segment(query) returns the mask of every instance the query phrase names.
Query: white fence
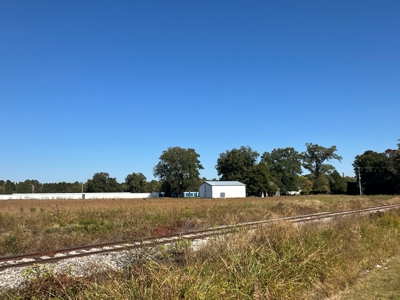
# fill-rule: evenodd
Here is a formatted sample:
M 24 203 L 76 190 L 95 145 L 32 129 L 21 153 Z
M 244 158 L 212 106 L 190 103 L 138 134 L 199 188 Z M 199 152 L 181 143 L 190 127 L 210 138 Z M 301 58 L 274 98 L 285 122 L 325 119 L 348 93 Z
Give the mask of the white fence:
M 159 197 L 159 192 L 147 193 L 128 193 L 124 192 L 122 193 L 62 193 L 34 193 L 18 194 L 0 195 L 0 200 L 7 200 L 22 199 L 26 200 L 33 199 L 39 200 L 60 199 L 122 199 L 145 198 L 155 198 Z

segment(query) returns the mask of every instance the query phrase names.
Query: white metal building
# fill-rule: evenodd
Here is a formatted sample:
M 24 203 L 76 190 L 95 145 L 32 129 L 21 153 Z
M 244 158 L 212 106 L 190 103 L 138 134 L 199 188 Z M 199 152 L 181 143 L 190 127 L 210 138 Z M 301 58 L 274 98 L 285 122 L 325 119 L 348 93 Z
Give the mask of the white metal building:
M 199 198 L 235 198 L 246 197 L 246 185 L 240 182 L 236 181 L 204 181 L 199 188 Z

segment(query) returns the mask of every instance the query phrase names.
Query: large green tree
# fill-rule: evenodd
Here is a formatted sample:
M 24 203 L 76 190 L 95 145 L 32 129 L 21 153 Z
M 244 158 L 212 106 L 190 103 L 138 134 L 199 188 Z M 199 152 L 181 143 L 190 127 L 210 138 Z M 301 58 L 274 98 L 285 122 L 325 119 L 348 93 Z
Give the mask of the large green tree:
M 141 173 L 133 173 L 128 175 L 125 179 L 126 190 L 132 193 L 143 193 L 147 191 L 147 186 L 146 177 Z
M 330 176 L 330 192 L 333 194 L 345 194 L 347 190 L 347 184 L 344 178 L 335 170 L 334 170 Z
M 329 175 L 322 174 L 317 178 L 314 179 L 313 186 L 313 193 L 324 193 L 322 194 L 330 193 L 330 179 Z
M 295 149 L 291 147 L 283 148 L 274 149 L 270 152 L 264 152 L 260 160 L 265 163 L 269 168 L 272 177 L 274 181 L 280 189 L 281 193 L 285 193 L 288 191 L 297 191 L 299 188 L 299 177 L 302 172 L 301 166 L 302 155 L 295 150 Z
M 121 185 L 117 182 L 116 178 L 112 178 L 108 173 L 104 172 L 100 172 L 94 174 L 92 179 L 87 180 L 87 186 L 86 191 L 90 193 L 91 192 L 99 192 L 97 193 L 106 192 L 121 192 L 122 190 Z
M 152 181 L 148 182 L 147 183 L 146 191 L 151 193 L 152 192 L 157 192 L 161 191 L 161 183 L 159 181 L 155 180 L 150 180 Z
M 268 166 L 263 162 L 261 162 L 251 168 L 253 169 L 248 173 L 248 177 L 243 181 L 246 185 L 246 189 L 248 194 L 265 195 L 274 195 L 277 190 L 276 185 L 272 181 L 270 175 Z
M 259 153 L 253 150 L 248 146 L 242 146 L 238 149 L 234 148 L 223 153 L 221 153 L 217 161 L 217 165 L 215 167 L 219 176 L 221 181 L 239 181 L 244 183 L 249 176 L 257 162 L 259 155 Z
M 361 184 L 364 194 L 391 194 L 396 193 L 398 183 L 396 179 L 397 174 L 393 166 L 393 159 L 385 153 L 379 153 L 371 150 L 367 150 L 361 155 L 356 155 L 353 165 L 356 176 L 359 172 L 361 176 Z
M 329 174 L 336 169 L 331 165 L 324 162 L 334 159 L 340 161 L 342 160 L 342 157 L 335 153 L 337 151 L 336 146 L 332 146 L 328 148 L 321 146 L 317 144 L 310 143 L 306 143 L 306 151 L 302 153 L 303 167 L 308 170 L 315 176 L 315 179 L 318 179 L 319 176 Z
M 163 151 L 159 159 L 159 163 L 154 168 L 153 173 L 155 177 L 159 178 L 161 184 L 161 190 L 165 192 L 167 196 L 174 194 L 180 195 L 182 193 L 186 191 L 197 191 L 201 182 L 200 179 L 200 174 L 199 170 L 204 168 L 203 167 L 199 159 L 200 155 L 196 153 L 195 149 L 189 148 L 187 149 L 179 147 L 169 147 L 168 149 Z

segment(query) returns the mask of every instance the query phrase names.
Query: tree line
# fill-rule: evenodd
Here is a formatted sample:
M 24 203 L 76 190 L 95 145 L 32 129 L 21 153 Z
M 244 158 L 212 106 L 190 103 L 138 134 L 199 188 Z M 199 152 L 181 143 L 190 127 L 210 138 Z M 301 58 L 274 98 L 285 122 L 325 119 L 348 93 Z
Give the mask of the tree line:
M 248 146 L 243 146 L 226 151 L 220 154 L 215 167 L 221 181 L 239 181 L 246 184 L 246 190 L 249 195 L 274 195 L 278 190 L 282 194 L 301 190 L 303 194 L 316 193 L 347 193 L 347 181 L 355 182 L 355 178 L 347 177 L 343 178 L 328 161 L 342 159 L 336 152 L 336 145 L 328 148 L 307 142 L 305 151 L 300 153 L 291 147 L 274 149 L 270 152 L 265 152 L 261 155 Z M 160 161 L 154 169 L 154 176 L 160 179 L 162 190 L 169 194 L 192 190 L 197 190 L 202 180 L 199 176 L 199 171 L 203 168 L 199 160 L 199 156 L 194 149 L 185 149 L 178 147 L 170 147 L 161 154 Z M 309 171 L 309 174 L 303 175 L 303 168 Z
M 13 182 L 9 180 L 0 180 L 0 194 L 25 193 L 74 193 L 107 192 L 127 192 L 146 193 L 160 190 L 160 182 L 156 180 L 147 181 L 146 177 L 141 173 L 133 173 L 126 176 L 125 182 L 121 183 L 117 182 L 116 178 L 111 177 L 108 173 L 104 172 L 94 173 L 93 177 L 85 182 L 80 182 L 76 181 L 73 183 L 62 182 L 54 183 L 41 183 L 36 180 L 26 180 L 22 182 Z
M 307 142 L 305 151 L 299 152 L 292 147 L 276 148 L 271 151 L 260 154 L 248 146 L 243 146 L 226 151 L 220 154 L 215 167 L 220 181 L 239 181 L 246 184 L 246 188 L 249 195 L 273 195 L 278 191 L 282 194 L 288 194 L 292 191 L 300 191 L 304 194 L 316 193 L 350 194 L 357 194 L 360 189 L 359 182 L 361 182 L 361 191 L 366 194 L 393 194 L 400 193 L 400 139 L 396 149 L 388 149 L 384 152 L 380 153 L 369 150 L 355 157 L 353 165 L 355 177 L 341 176 L 335 168 L 329 162 L 333 160 L 341 161 L 342 157 L 337 154 L 336 146 L 326 147 Z M 37 193 L 118 192 L 164 192 L 166 196 L 179 195 L 186 191 L 197 191 L 201 182 L 208 179 L 200 177 L 200 171 L 203 167 L 200 161 L 200 155 L 192 148 L 171 147 L 163 151 L 157 164 L 153 169 L 153 174 L 158 180 L 147 181 L 146 177 L 141 173 L 134 173 L 127 175 L 123 183 L 118 183 L 116 179 L 105 172 L 96 173 L 84 183 L 80 182 L 68 183 L 64 182 L 54 183 L 41 183 L 36 180 L 27 180 L 23 182 L 15 182 L 0 180 L 0 193 L 6 194 L 15 193 Z M 310 172 L 303 175 L 303 170 Z

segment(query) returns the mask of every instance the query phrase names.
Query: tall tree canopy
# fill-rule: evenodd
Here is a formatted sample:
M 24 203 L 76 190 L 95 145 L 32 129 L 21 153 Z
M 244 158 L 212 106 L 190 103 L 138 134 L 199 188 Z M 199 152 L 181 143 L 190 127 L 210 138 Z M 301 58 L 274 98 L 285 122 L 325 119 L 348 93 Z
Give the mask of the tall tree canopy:
M 147 191 L 147 186 L 146 177 L 141 173 L 133 173 L 128 175 L 125 179 L 125 183 L 127 191 L 133 193 L 143 193 Z
M 313 187 L 313 193 L 319 194 L 320 193 L 327 194 L 325 193 L 330 193 L 330 175 L 320 174 L 320 176 L 316 178 L 314 176 Z
M 155 180 L 151 180 L 150 182 L 147 182 L 147 188 L 146 192 L 157 192 L 161 191 L 161 185 L 159 181 Z
M 92 179 L 87 180 L 87 186 L 86 191 L 89 192 L 119 192 L 123 190 L 117 181 L 116 178 L 112 178 L 108 173 L 104 172 L 100 172 L 94 174 Z
M 288 191 L 297 191 L 299 188 L 299 176 L 302 172 L 301 165 L 302 155 L 295 150 L 295 149 L 291 147 L 283 148 L 274 149 L 270 152 L 264 152 L 260 160 L 265 163 L 269 168 L 272 177 L 275 183 L 277 184 L 281 191 L 281 193 L 285 193 Z
M 270 175 L 268 166 L 263 162 L 261 162 L 253 166 L 251 170 L 248 174 L 248 177 L 243 181 L 246 185 L 246 189 L 249 194 L 256 194 L 260 195 L 262 194 L 267 195 L 271 195 L 275 194 L 277 190 L 276 185 L 272 181 Z
M 168 195 L 172 193 L 176 193 L 179 194 L 185 191 L 197 191 L 201 182 L 200 181 L 200 174 L 199 170 L 203 168 L 199 160 L 200 155 L 196 153 L 195 149 L 189 148 L 187 149 L 179 147 L 169 147 L 168 149 L 163 151 L 159 159 L 160 159 L 159 163 L 155 166 L 153 172 L 154 176 L 159 178 L 162 184 L 161 189 Z
M 254 151 L 248 146 L 242 146 L 238 149 L 234 148 L 223 153 L 221 153 L 217 161 L 217 165 L 215 167 L 219 176 L 221 181 L 239 181 L 244 183 L 249 176 L 249 174 L 253 171 L 253 167 L 256 165 L 259 154 L 258 152 Z
M 347 190 L 347 184 L 345 180 L 337 171 L 338 170 L 334 170 L 330 176 L 330 192 L 333 194 L 345 194 Z
M 399 183 L 397 179 L 397 173 L 394 166 L 394 158 L 398 155 L 391 156 L 386 153 L 379 153 L 371 150 L 367 150 L 361 155 L 357 155 L 353 164 L 354 170 L 357 175 L 360 170 L 362 190 L 366 194 L 391 194 L 399 192 Z
M 342 157 L 335 153 L 337 151 L 336 146 L 332 146 L 328 148 L 311 143 L 306 143 L 306 151 L 302 153 L 303 165 L 304 168 L 310 171 L 310 173 L 314 175 L 316 180 L 321 175 L 330 174 L 335 168 L 331 165 L 323 162 L 328 161 L 334 159 L 340 161 L 342 160 Z

